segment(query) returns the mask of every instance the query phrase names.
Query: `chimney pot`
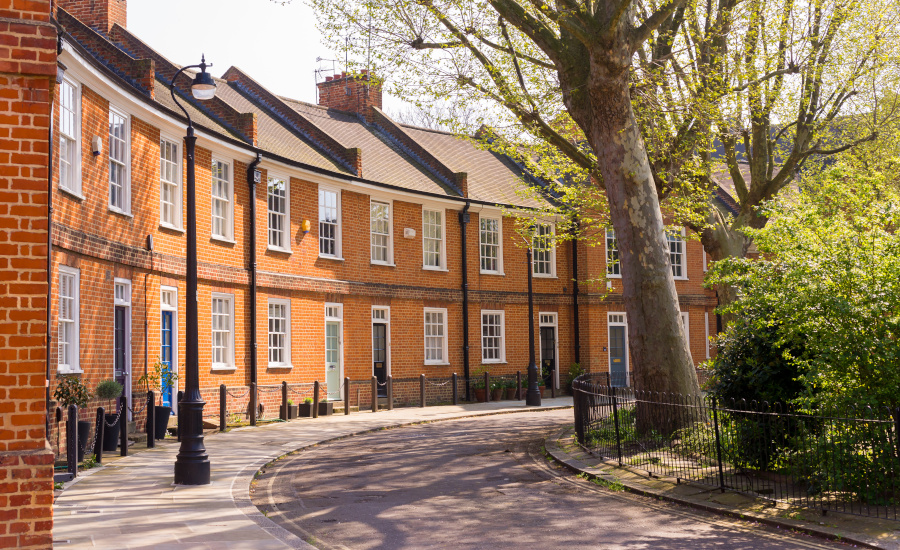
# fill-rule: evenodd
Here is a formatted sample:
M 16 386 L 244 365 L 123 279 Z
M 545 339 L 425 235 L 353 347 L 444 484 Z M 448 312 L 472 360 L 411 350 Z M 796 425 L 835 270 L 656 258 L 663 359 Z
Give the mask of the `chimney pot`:
M 334 77 L 332 76 L 326 76 L 325 78 L 326 82 L 328 82 L 332 81 Z

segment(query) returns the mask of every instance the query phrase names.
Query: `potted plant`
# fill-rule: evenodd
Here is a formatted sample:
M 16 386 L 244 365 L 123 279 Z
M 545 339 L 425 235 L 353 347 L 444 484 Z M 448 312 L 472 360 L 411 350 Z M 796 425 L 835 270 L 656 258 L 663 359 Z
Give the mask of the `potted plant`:
M 334 402 L 330 401 L 320 401 L 318 405 L 318 412 L 319 416 L 328 416 L 333 415 Z
M 119 428 L 119 424 L 122 420 L 120 415 L 115 412 L 106 412 L 105 417 L 104 435 L 102 444 L 104 452 L 114 452 L 117 448 Z M 95 389 L 96 398 L 106 401 L 108 404 L 105 411 L 115 411 L 115 407 L 112 403 L 112 400 L 116 399 L 123 393 L 123 386 L 113 379 L 108 379 L 99 383 Z
M 508 380 L 504 380 L 506 399 L 511 400 L 517 399 L 518 396 L 516 380 L 514 379 L 510 379 Z
M 137 380 L 138 385 L 144 385 L 147 391 L 151 390 L 155 391 L 156 398 L 154 422 L 154 432 L 153 436 L 157 439 L 164 439 L 168 428 L 169 419 L 172 414 L 172 407 L 168 406 L 162 406 L 162 397 L 163 393 L 173 387 L 173 382 L 179 378 L 167 365 L 158 358 L 152 367 L 146 371 L 142 377 Z
M 472 389 L 474 390 L 476 401 L 481 402 L 486 402 L 486 392 L 484 380 L 482 376 L 478 376 L 472 383 Z
M 313 399 L 310 397 L 306 397 L 303 403 L 298 405 L 298 417 L 309 418 L 313 417 Z
M 502 400 L 504 391 L 503 384 L 503 380 L 490 380 L 491 400 L 496 401 Z
M 75 405 L 80 408 L 86 407 L 90 398 L 90 394 L 87 387 L 78 376 L 73 375 L 58 377 L 58 385 L 54 392 L 54 398 L 67 410 L 70 405 Z M 90 432 L 91 421 L 79 421 L 77 424 L 78 443 L 77 452 L 77 458 L 78 462 L 84 461 L 84 454 Z
M 290 399 L 288 399 L 287 404 L 287 412 L 286 419 L 290 420 L 298 417 L 298 405 L 294 405 L 293 401 Z

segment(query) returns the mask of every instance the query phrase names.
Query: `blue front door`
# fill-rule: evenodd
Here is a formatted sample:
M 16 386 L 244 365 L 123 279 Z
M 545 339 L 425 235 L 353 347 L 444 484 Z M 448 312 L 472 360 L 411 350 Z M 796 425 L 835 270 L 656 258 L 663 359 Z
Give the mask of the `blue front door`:
M 161 361 L 166 372 L 171 372 L 172 366 L 172 345 L 173 329 L 172 325 L 173 319 L 173 312 L 169 311 L 163 311 L 161 323 L 162 330 L 161 335 Z M 163 379 L 161 390 L 162 400 L 163 406 L 172 407 L 172 385 L 167 385 Z

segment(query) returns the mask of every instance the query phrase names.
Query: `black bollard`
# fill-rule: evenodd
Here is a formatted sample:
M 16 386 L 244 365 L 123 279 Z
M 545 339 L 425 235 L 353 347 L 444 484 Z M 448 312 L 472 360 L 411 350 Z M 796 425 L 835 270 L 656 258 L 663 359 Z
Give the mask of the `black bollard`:
M 485 371 L 484 374 L 485 400 L 485 402 L 490 402 L 491 398 L 490 383 L 489 375 L 487 371 Z
M 286 421 L 288 420 L 288 386 L 286 381 L 282 381 L 282 395 L 281 416 L 280 414 L 281 420 Z
M 77 405 L 69 405 L 66 427 L 67 443 L 67 470 L 73 477 L 77 476 L 77 469 L 78 463 L 77 459 L 78 447 L 78 432 L 77 428 L 78 410 Z
M 521 383 L 521 371 L 517 371 L 516 378 L 516 384 L 517 388 L 516 395 L 518 400 L 522 400 L 523 399 L 523 395 Z
M 226 429 L 227 395 L 227 389 L 225 384 L 220 384 L 219 391 L 219 425 L 220 431 L 224 432 Z
M 250 399 L 250 426 L 256 426 L 257 422 L 257 414 L 258 410 L 257 399 L 257 385 L 255 382 L 251 382 L 250 387 Z
M 103 407 L 98 407 L 97 412 L 94 447 L 96 458 L 96 464 L 102 464 L 103 441 L 105 430 L 105 411 Z
M 177 421 L 178 429 L 177 431 L 178 441 L 181 441 L 182 431 L 183 424 L 181 414 L 182 409 L 181 404 L 184 395 L 184 391 L 179 390 L 177 393 L 176 402 L 178 404 L 177 409 Z
M 453 405 L 458 405 L 458 388 L 457 383 L 458 377 L 457 373 L 452 373 L 452 401 Z
M 350 378 L 345 376 L 344 383 L 344 414 L 349 416 L 350 410 Z
M 127 398 L 123 395 L 119 397 L 120 401 L 119 426 L 120 431 L 119 435 L 120 439 L 120 456 L 124 457 L 128 455 L 127 426 L 128 422 L 127 409 Z
M 313 418 L 318 418 L 319 414 L 320 385 L 318 380 L 314 381 L 313 396 Z
M 377 382 L 377 378 L 373 374 L 371 381 L 371 392 L 372 412 L 378 412 Z
M 146 422 L 147 430 L 147 448 L 155 448 L 156 431 L 155 400 L 154 392 L 151 390 L 147 392 L 147 404 L 146 408 L 147 412 L 147 418 Z
M 392 411 L 393 407 L 393 397 L 392 376 L 388 375 L 386 380 L 387 390 L 387 409 Z

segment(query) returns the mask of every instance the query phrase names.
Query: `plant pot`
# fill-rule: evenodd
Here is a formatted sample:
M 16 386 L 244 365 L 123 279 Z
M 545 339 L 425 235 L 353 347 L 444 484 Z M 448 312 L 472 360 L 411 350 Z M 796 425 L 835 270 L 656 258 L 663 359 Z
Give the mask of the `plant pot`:
M 115 414 L 105 414 L 104 436 L 102 446 L 104 452 L 115 452 L 117 448 L 119 440 L 120 424 L 122 420 L 120 415 Z M 110 425 L 114 420 L 115 422 L 111 428 Z
M 77 424 L 78 441 L 77 452 L 77 462 L 83 462 L 92 423 L 89 421 L 78 421 Z
M 298 417 L 298 405 L 288 405 L 288 412 L 287 416 L 289 420 L 293 419 Z
M 476 401 L 479 402 L 485 402 L 486 400 L 486 393 L 485 389 L 482 388 L 480 389 L 477 388 L 473 390 L 475 395 Z
M 509 387 L 505 389 L 505 395 L 507 400 L 514 400 L 518 398 L 517 392 L 517 388 L 515 388 Z
M 334 403 L 330 401 L 325 401 L 323 402 L 319 402 L 319 408 L 318 412 L 319 416 L 328 416 L 333 415 L 334 407 Z
M 494 401 L 498 401 L 503 399 L 504 389 L 505 388 L 497 388 L 491 390 L 491 400 Z
M 297 408 L 297 418 L 311 418 L 313 410 L 313 403 L 303 403 L 296 406 Z
M 167 432 L 169 419 L 171 415 L 172 409 L 171 407 L 159 406 L 155 407 L 154 423 L 155 439 L 159 440 L 164 439 Z
M 545 386 L 539 386 L 540 397 L 543 398 L 544 396 L 544 394 Z

